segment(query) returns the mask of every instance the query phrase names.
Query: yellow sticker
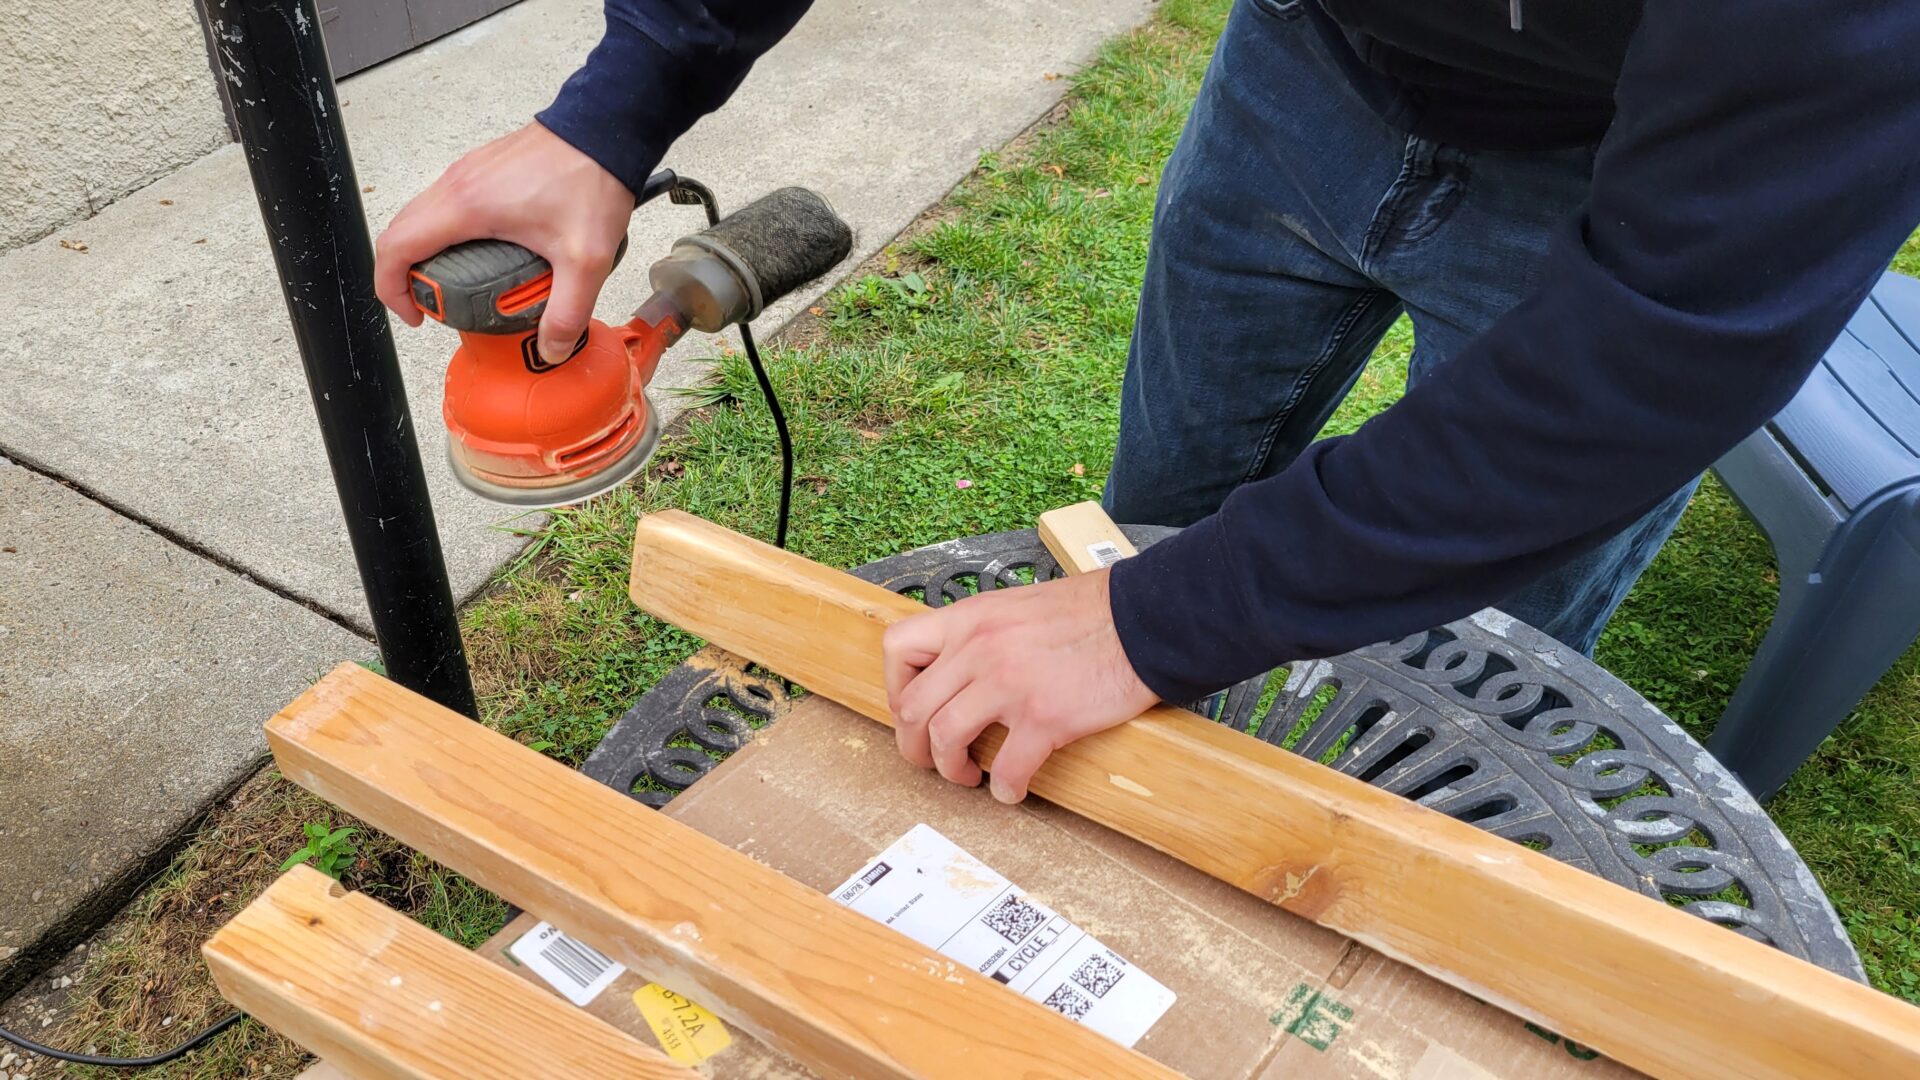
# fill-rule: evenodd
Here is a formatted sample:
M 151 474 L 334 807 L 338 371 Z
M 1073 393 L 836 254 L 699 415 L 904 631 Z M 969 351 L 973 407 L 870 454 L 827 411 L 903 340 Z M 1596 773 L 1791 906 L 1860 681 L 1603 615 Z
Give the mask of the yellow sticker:
M 681 995 L 662 986 L 650 983 L 633 993 L 634 1003 L 666 1053 L 675 1061 L 687 1065 L 695 1065 L 727 1048 L 732 1042 L 731 1035 L 715 1015 Z

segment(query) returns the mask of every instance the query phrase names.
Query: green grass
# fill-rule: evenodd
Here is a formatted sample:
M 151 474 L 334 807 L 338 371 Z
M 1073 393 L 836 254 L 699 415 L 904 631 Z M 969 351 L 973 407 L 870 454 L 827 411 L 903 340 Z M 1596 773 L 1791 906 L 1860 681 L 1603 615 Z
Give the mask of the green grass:
M 59 1026 L 36 1034 L 52 1045 L 116 1056 L 142 1056 L 173 1045 L 233 1011 L 218 995 L 199 956 L 199 946 L 279 875 L 282 863 L 304 843 L 303 824 L 325 820 L 336 826 L 358 825 L 334 814 L 324 802 L 266 769 L 243 785 L 164 872 L 122 912 L 107 940 L 92 950 Z M 364 828 L 354 838 L 358 851 L 337 868 L 343 885 L 406 912 L 468 947 L 477 947 L 499 927 L 505 909 L 498 899 L 390 838 Z M 295 1075 L 309 1056 L 257 1022 L 248 1021 L 183 1060 L 139 1074 L 145 1080 L 234 1080 Z M 43 1066 L 34 1076 L 61 1075 L 99 1080 L 130 1075 L 124 1071 L 80 1066 L 54 1070 Z
M 921 544 L 984 531 L 1028 527 L 1041 510 L 1098 495 L 1117 430 L 1117 398 L 1160 166 L 1172 147 L 1228 5 L 1222 0 L 1165 0 L 1151 25 L 1116 41 L 1077 79 L 1066 119 L 993 156 L 920 231 L 891 250 L 875 272 L 837 291 L 806 330 L 768 353 L 800 447 L 792 547 L 829 565 L 850 566 Z M 758 536 L 772 532 L 778 464 L 770 423 L 740 356 L 723 355 L 702 407 L 662 443 L 658 466 L 634 488 L 553 517 L 464 619 L 486 721 L 569 764 L 579 764 L 632 699 L 698 646 L 693 638 L 635 612 L 624 593 L 632 525 L 639 511 L 677 506 Z M 1834 900 L 1879 987 L 1920 1002 L 1920 650 L 1898 665 L 1770 807 Z M 87 1004 L 57 1030 L 58 1042 L 124 1052 L 163 1045 L 223 1011 L 193 953 L 208 932 L 268 881 L 326 807 L 268 772 L 248 785 L 129 912 L 123 934 L 87 968 Z M 1711 480 L 1600 644 L 1600 660 L 1699 737 L 1709 732 L 1771 618 L 1776 583 L 1768 545 Z M 370 831 L 347 882 L 472 945 L 499 926 L 500 902 Z M 300 1052 L 252 1024 L 155 1077 L 209 1080 L 283 1074 Z M 1347 433 L 1401 395 L 1412 336 L 1405 320 L 1394 327 L 1328 430 Z M 1920 243 L 1909 243 L 1897 266 L 1920 274 Z
M 1069 115 L 1022 146 L 986 158 L 930 229 L 896 246 L 879 272 L 836 292 L 802 344 L 773 349 L 774 378 L 793 418 L 800 458 L 792 547 L 840 567 L 958 535 L 1028 526 L 1038 511 L 1098 494 L 1117 429 L 1117 397 L 1160 168 L 1177 135 L 1226 5 L 1195 0 L 1166 4 L 1154 26 L 1116 42 L 1077 79 Z M 771 428 L 742 359 L 723 355 L 705 407 L 662 447 L 677 477 L 650 476 L 637 489 L 558 516 L 539 536 L 540 553 L 467 613 L 491 714 L 502 728 L 571 762 L 581 760 L 631 698 L 697 645 L 692 638 L 635 613 L 623 593 L 631 525 L 640 510 L 677 506 L 760 536 L 771 532 L 777 470 Z M 1878 986 L 1920 1001 L 1920 952 L 1912 913 L 1920 908 L 1920 654 L 1907 656 L 1770 808 L 1838 904 Z M 1602 640 L 1599 659 L 1698 737 L 1708 733 L 1770 620 L 1775 591 L 1770 549 L 1721 489 L 1709 479 L 1681 527 Z M 1404 320 L 1396 326 L 1328 430 L 1348 432 L 1400 396 L 1412 334 Z M 1920 272 L 1920 244 L 1908 244 L 1900 265 Z

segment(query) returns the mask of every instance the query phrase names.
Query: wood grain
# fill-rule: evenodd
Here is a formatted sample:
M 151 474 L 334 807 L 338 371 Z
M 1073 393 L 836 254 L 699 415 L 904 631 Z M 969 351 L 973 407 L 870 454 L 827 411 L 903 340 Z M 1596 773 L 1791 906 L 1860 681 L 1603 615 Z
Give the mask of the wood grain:
M 301 865 L 286 873 L 204 944 L 202 952 L 225 999 L 327 1061 L 327 1067 L 356 1080 L 467 1080 L 482 1076 L 562 1076 L 586 1080 L 693 1080 L 699 1074 L 674 1063 L 661 1053 L 363 895 L 347 892 L 320 872 Z
M 686 995 L 827 1077 L 1168 1077 L 1169 1071 L 672 819 L 357 666 L 339 667 L 267 723 L 267 736 L 280 770 L 291 779 L 649 977 Z
M 1097 502 L 1088 501 L 1042 513 L 1036 521 L 1038 535 L 1049 552 L 1069 575 L 1094 571 L 1137 553 L 1135 547 Z
M 1177 709 L 1157 707 L 1133 721 L 1056 751 L 1031 784 L 1035 794 L 1160 849 L 1215 876 L 1645 1072 L 1670 1077 L 1838 1078 L 1920 1076 L 1920 1009 L 1305 759 Z M 889 722 L 881 676 L 881 635 L 888 624 L 925 609 L 910 599 L 676 511 L 643 517 L 637 529 L 630 593 L 640 608 L 780 673 L 875 720 Z M 973 747 L 976 761 L 991 768 L 996 728 Z

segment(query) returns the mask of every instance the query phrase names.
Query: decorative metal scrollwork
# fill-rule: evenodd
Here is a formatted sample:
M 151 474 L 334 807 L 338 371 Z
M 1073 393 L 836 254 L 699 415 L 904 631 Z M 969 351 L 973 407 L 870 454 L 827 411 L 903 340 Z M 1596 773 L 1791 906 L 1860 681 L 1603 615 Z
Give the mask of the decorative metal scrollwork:
M 744 745 L 754 729 L 773 722 L 790 704 L 785 682 L 752 669 L 731 655 L 709 647 L 675 668 L 621 717 L 582 766 L 582 772 L 657 809 L 706 773 L 728 754 Z

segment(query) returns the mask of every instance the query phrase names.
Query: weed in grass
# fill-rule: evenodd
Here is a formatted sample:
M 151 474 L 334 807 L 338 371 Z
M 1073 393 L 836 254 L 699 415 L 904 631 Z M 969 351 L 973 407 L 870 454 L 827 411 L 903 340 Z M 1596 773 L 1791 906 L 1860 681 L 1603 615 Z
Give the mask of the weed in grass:
M 302 827 L 307 842 L 286 859 L 278 869 L 283 873 L 296 865 L 309 864 L 322 873 L 337 880 L 358 854 L 358 847 L 350 840 L 359 830 L 351 827 L 333 828 L 326 820 L 306 822 Z

